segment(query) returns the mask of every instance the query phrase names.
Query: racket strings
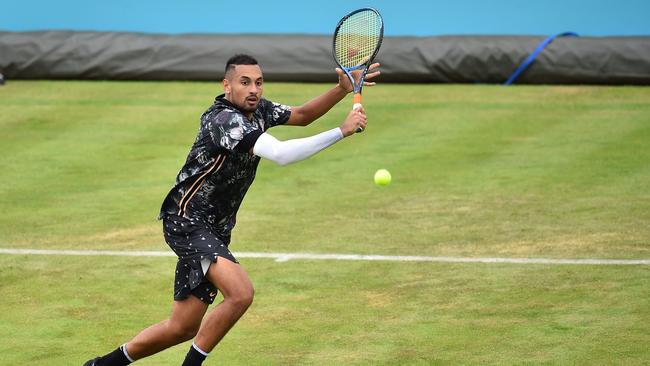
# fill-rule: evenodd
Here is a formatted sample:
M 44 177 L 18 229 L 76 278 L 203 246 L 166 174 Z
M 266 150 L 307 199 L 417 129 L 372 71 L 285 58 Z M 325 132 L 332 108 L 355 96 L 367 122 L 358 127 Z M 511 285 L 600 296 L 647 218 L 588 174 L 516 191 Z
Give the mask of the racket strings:
M 382 25 L 380 17 L 373 11 L 368 10 L 359 12 L 352 15 L 343 21 L 337 32 L 335 40 L 335 49 L 337 61 L 345 68 L 349 68 L 362 65 L 368 62 L 374 53 L 379 43 Z

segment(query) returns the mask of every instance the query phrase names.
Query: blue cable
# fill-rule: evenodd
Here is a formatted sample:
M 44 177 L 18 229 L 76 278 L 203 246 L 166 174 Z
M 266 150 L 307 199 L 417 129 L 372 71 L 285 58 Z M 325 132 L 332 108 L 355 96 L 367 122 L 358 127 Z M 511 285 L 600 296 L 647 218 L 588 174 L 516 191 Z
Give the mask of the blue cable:
M 512 74 L 508 79 L 503 85 L 511 85 L 523 71 L 525 71 L 535 59 L 541 51 L 557 37 L 562 37 L 567 36 L 578 37 L 578 34 L 573 32 L 566 32 L 550 36 L 540 43 L 537 47 L 524 61 Z

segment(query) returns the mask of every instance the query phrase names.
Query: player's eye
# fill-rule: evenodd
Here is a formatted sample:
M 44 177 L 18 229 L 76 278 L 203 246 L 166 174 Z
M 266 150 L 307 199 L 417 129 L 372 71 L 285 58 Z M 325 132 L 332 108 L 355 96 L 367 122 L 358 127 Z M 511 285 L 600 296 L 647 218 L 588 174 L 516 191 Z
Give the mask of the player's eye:
M 256 84 L 256 86 L 261 87 L 263 84 L 263 82 L 261 81 L 257 81 Z

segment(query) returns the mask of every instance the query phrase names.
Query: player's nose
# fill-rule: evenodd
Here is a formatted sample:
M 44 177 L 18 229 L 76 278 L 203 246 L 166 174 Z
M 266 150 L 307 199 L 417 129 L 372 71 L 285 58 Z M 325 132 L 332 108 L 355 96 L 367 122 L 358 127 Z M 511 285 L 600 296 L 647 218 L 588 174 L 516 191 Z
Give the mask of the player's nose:
M 249 94 L 254 95 L 258 94 L 261 88 L 258 85 L 252 84 L 249 90 Z

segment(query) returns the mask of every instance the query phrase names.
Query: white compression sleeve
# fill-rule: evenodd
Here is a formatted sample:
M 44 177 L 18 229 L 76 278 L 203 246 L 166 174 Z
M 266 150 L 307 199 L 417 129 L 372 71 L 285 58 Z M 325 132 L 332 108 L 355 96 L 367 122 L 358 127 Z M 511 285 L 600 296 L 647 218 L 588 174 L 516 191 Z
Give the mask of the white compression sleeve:
M 253 153 L 258 156 L 272 161 L 281 165 L 285 165 L 306 159 L 322 150 L 343 139 L 342 131 L 338 127 L 319 134 L 304 138 L 280 141 L 266 132 L 260 135 L 253 148 Z

